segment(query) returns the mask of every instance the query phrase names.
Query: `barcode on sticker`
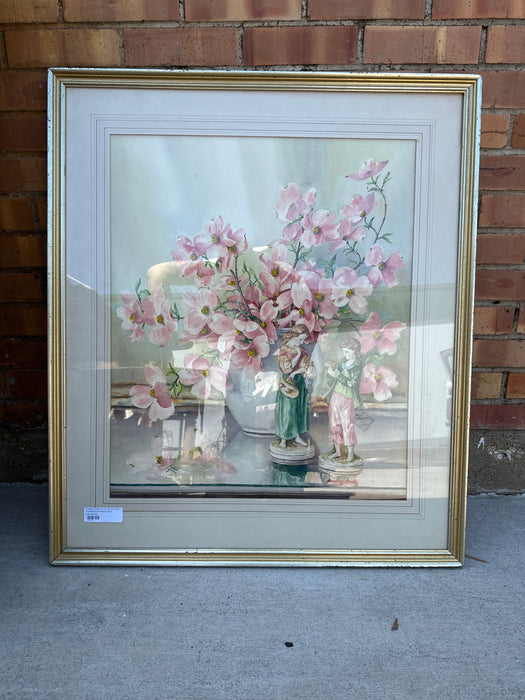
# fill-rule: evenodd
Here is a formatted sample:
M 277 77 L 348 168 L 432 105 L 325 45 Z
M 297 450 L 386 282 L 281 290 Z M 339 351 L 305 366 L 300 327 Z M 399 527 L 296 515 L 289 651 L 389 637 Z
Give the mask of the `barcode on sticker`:
M 84 507 L 84 522 L 106 522 L 121 523 L 123 520 L 123 509 L 120 507 Z

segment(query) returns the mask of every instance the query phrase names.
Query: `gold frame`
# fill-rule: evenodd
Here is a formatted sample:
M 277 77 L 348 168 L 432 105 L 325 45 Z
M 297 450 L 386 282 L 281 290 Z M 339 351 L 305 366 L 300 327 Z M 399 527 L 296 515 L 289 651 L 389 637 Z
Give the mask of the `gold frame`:
M 49 241 L 49 343 L 50 547 L 50 562 L 56 564 L 178 565 L 351 566 L 462 566 L 464 557 L 472 331 L 481 86 L 481 79 L 478 75 L 319 73 L 253 71 L 189 71 L 102 69 L 49 69 L 49 206 L 48 219 Z M 462 150 L 461 155 L 460 230 L 458 234 L 458 263 L 456 297 L 454 380 L 452 408 L 451 469 L 449 484 L 448 517 L 448 545 L 446 550 L 312 550 L 254 549 L 185 551 L 181 550 L 151 549 L 144 551 L 100 547 L 90 550 L 69 548 L 65 512 L 67 472 L 67 458 L 65 446 L 66 363 L 64 309 L 65 252 L 65 97 L 69 88 L 173 89 L 275 91 L 314 91 L 320 93 L 338 91 L 409 94 L 459 94 L 463 96 Z

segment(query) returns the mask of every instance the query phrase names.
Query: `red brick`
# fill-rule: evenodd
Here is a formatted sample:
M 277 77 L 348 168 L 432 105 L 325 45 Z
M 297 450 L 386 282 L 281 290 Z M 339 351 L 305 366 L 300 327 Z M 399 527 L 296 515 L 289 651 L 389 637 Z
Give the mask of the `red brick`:
M 314 20 L 357 19 L 423 19 L 425 15 L 425 0 L 398 0 L 394 3 L 390 0 L 309 0 L 308 7 L 309 17 Z
M 516 115 L 514 122 L 511 141 L 511 146 L 515 148 L 525 148 L 525 114 Z
M 4 0 L 0 5 L 0 24 L 15 23 L 36 23 L 57 22 L 59 19 L 58 4 L 57 0 Z
M 4 406 L 0 406 L 0 425 L 3 427 L 32 429 L 34 428 L 45 427 L 47 420 L 47 403 L 40 401 L 35 402 L 12 403 Z
M 476 273 L 476 299 L 483 300 L 521 300 L 525 298 L 525 270 L 498 270 L 478 269 Z
M 5 111 L 16 110 L 45 110 L 47 103 L 47 77 L 45 71 L 34 71 L 21 73 L 11 71 L 0 73 L 0 109 Z
M 253 66 L 299 64 L 349 64 L 357 62 L 357 54 L 358 30 L 356 26 L 305 26 L 290 27 L 249 28 L 244 30 L 244 60 L 246 65 Z
M 186 0 L 185 7 L 185 20 L 190 21 L 246 21 L 269 20 L 301 20 L 301 0 Z
M 466 27 L 454 26 L 415 26 L 409 27 L 369 26 L 365 28 L 364 63 L 400 64 L 405 63 L 411 64 L 432 63 L 474 64 L 478 63 L 481 32 L 481 26 L 470 26 Z
M 474 334 L 489 335 L 493 335 L 510 334 L 512 331 L 515 309 L 514 307 L 491 306 L 487 307 L 475 307 L 474 312 Z
M 525 405 L 516 404 L 506 405 L 478 405 L 471 405 L 470 419 L 471 429 L 477 429 L 500 430 L 521 430 L 525 429 Z
M 14 301 L 18 302 L 37 301 L 41 301 L 44 299 L 43 290 L 43 283 L 42 274 L 35 272 L 4 272 L 0 274 L 0 297 L 4 303 Z
M 525 366 L 525 340 L 479 339 L 475 339 L 473 345 L 473 367 L 483 367 L 487 368 L 498 367 L 506 368 L 511 367 L 521 367 Z
M 506 156 L 485 156 L 481 158 L 480 165 L 480 188 L 492 190 L 525 190 L 525 156 Z
M 0 238 L 0 267 L 44 267 L 46 264 L 46 241 L 44 236 L 23 236 L 5 235 Z
M 481 205 L 479 215 L 479 223 L 480 227 L 516 228 L 525 226 L 525 195 L 483 195 L 481 198 Z
M 480 144 L 482 148 L 502 148 L 506 146 L 510 119 L 510 115 L 486 114 L 481 117 L 481 139 Z
M 68 22 L 82 22 L 141 21 L 179 21 L 179 4 L 177 0 L 90 0 L 64 0 L 64 19 Z
M 496 18 L 511 18 L 522 19 L 525 8 L 522 0 L 433 0 L 432 9 L 432 15 L 433 19 L 473 19 Z
M 0 318 L 0 336 L 17 337 L 45 336 L 47 329 L 47 314 L 45 305 L 19 306 L 5 306 L 4 304 Z
M 37 197 L 37 206 L 39 225 L 40 230 L 47 230 L 47 197 Z
M 27 151 L 46 150 L 46 118 L 45 114 L 24 115 L 10 114 L 0 115 L 0 150 L 23 151 Z
M 525 235 L 521 234 L 484 234 L 477 237 L 477 264 L 519 264 L 523 263 L 525 254 Z
M 525 26 L 501 25 L 497 25 L 488 27 L 486 55 L 486 63 L 520 63 L 525 62 Z
M 498 398 L 500 394 L 501 382 L 503 375 L 502 373 L 480 372 L 472 372 L 472 378 L 471 395 L 472 399 L 485 399 Z
M 521 304 L 519 314 L 517 326 L 517 332 L 520 334 L 525 334 L 525 304 Z
M 5 35 L 8 63 L 11 68 L 23 68 L 57 66 L 88 66 L 99 67 L 120 65 L 120 58 L 119 37 L 117 31 L 110 29 L 67 29 L 6 31 Z
M 521 399 L 525 398 L 525 373 L 513 374 L 515 373 L 509 373 L 507 386 L 506 397 L 512 399 Z
M 6 373 L 5 379 L 8 398 L 21 398 L 25 399 L 38 398 L 44 398 L 47 394 L 47 372 L 42 370 L 15 370 Z
M 483 108 L 506 108 L 525 109 L 525 71 L 487 71 L 481 73 L 483 81 L 482 98 L 482 104 Z
M 25 158 L 23 159 L 4 159 L 0 160 L 0 191 L 8 192 L 29 191 L 46 191 L 46 179 L 47 175 L 45 158 Z
M 6 198 L 0 198 L 0 229 L 17 231 L 26 230 L 34 229 L 34 220 L 31 199 L 26 197 L 16 198 Z
M 42 368 L 47 367 L 47 343 L 43 340 L 0 340 L 0 366 L 18 368 L 24 367 L 31 368 Z
M 126 62 L 127 66 L 205 66 L 238 65 L 238 36 L 237 29 L 233 27 L 214 28 L 210 27 L 174 28 L 130 29 L 124 30 L 124 39 Z

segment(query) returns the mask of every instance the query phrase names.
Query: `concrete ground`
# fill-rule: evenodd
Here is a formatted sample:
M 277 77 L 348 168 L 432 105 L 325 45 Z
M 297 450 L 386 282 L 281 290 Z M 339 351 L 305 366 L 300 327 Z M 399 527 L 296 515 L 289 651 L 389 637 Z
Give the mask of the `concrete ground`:
M 469 498 L 466 566 L 462 569 L 300 569 L 52 567 L 47 564 L 47 490 L 44 486 L 0 485 L 0 616 L 0 698 L 38 698 L 257 699 L 334 698 L 422 700 L 429 698 L 472 700 L 525 698 L 524 649 L 524 563 L 525 497 L 516 496 L 474 496 Z

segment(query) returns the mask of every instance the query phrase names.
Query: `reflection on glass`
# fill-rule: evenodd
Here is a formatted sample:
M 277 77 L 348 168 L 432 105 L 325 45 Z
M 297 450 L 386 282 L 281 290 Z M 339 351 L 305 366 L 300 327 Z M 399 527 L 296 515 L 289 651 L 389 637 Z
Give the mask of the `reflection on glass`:
M 411 141 L 321 140 L 322 157 L 319 161 L 319 139 L 250 139 L 232 141 L 240 171 L 232 176 L 230 201 L 222 190 L 218 198 L 226 210 L 207 219 L 206 212 L 214 208 L 214 180 L 199 170 L 182 184 L 180 171 L 173 182 L 192 202 L 199 191 L 203 213 L 193 212 L 196 229 L 189 234 L 186 225 L 165 225 L 169 207 L 149 190 L 138 196 L 140 180 L 112 190 L 112 283 L 115 302 L 112 311 L 112 364 L 111 471 L 112 493 L 135 495 L 151 493 L 304 497 L 407 498 L 407 414 L 414 192 L 414 145 Z M 125 206 L 150 208 L 160 241 L 167 244 L 162 258 L 152 259 L 145 249 L 144 260 L 149 262 L 134 280 L 125 276 L 137 267 L 137 257 L 121 247 L 125 228 L 118 214 Z M 240 191 L 232 188 L 242 180 L 248 158 L 267 149 L 269 140 L 276 166 L 271 217 L 259 215 L 259 192 L 267 199 L 268 175 L 253 173 Z M 134 157 L 135 141 L 116 137 L 113 162 Z M 239 211 L 248 211 L 246 229 L 232 224 Z M 186 137 L 197 150 L 203 146 L 198 137 Z M 229 139 L 216 138 L 224 152 Z M 373 159 L 380 148 L 389 157 Z

